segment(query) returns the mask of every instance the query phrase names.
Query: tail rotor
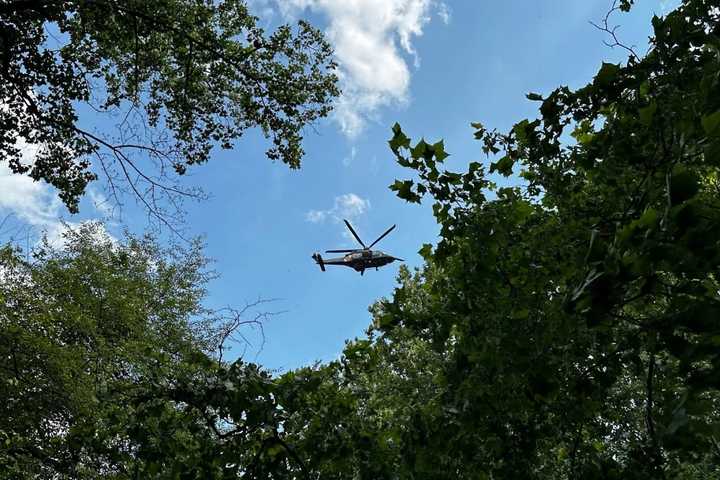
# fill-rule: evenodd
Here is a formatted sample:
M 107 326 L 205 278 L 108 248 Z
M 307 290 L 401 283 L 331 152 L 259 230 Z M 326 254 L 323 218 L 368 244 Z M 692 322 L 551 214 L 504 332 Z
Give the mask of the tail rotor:
M 312 257 L 320 267 L 323 272 L 325 271 L 325 265 L 323 260 L 320 254 L 318 253 L 314 253 L 312 256 Z

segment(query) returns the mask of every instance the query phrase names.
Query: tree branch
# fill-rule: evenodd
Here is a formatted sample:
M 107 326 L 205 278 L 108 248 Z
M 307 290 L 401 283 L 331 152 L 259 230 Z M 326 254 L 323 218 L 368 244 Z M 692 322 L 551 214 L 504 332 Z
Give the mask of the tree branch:
M 604 44 L 611 48 L 618 46 L 629 52 L 632 60 L 634 61 L 638 61 L 639 57 L 633 48 L 622 43 L 615 32 L 620 28 L 620 25 L 615 25 L 611 27 L 609 24 L 609 19 L 612 14 L 621 9 L 617 4 L 619 0 L 614 0 L 610 9 L 606 14 L 600 25 L 592 21 L 589 21 L 590 24 L 599 30 L 608 34 L 612 38 L 613 42 L 611 43 L 607 41 L 603 40 Z

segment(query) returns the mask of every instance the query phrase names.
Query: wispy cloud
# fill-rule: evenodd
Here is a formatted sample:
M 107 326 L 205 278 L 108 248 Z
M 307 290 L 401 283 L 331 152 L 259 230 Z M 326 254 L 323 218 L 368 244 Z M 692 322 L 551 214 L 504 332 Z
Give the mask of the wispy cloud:
M 352 146 L 349 155 L 344 157 L 342 161 L 343 165 L 347 167 L 351 165 L 354 161 L 357 155 L 357 148 L 354 146 Z
M 452 13 L 450 8 L 445 2 L 440 2 L 437 6 L 437 13 L 438 17 L 442 20 L 445 25 L 448 25 L 450 22 Z
M 314 223 L 320 223 L 324 222 L 328 215 L 329 211 L 317 210 L 311 210 L 307 212 L 305 217 L 307 222 Z
M 422 35 L 424 26 L 430 21 L 433 6 L 438 17 L 446 24 L 450 19 L 450 9 L 440 0 L 275 0 L 282 15 L 287 18 L 297 17 L 306 9 L 325 15 L 329 22 L 326 33 L 334 47 L 339 66 L 339 75 L 343 93 L 336 103 L 334 116 L 343 132 L 350 138 L 354 138 L 362 132 L 368 120 L 377 117 L 379 108 L 391 105 L 401 105 L 407 104 L 411 73 L 402 53 L 411 56 L 415 67 L 419 67 L 419 56 L 413 46 L 413 39 Z
M 328 220 L 339 222 L 344 219 L 351 221 L 357 218 L 370 209 L 370 202 L 353 193 L 348 193 L 335 197 L 333 207 L 326 210 L 311 210 L 305 213 L 305 220 L 312 223 L 322 223 Z
M 110 199 L 90 185 L 87 187 L 87 193 L 92 204 L 96 211 L 102 215 L 106 221 L 110 221 L 116 218 L 116 207 Z

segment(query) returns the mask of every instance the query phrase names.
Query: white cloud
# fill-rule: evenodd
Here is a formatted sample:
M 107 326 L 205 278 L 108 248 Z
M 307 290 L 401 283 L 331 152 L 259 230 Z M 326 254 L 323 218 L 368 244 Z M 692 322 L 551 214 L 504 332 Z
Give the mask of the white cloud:
M 79 223 L 66 221 L 62 219 L 63 204 L 52 187 L 42 181 L 36 181 L 24 174 L 14 174 L 6 163 L 0 162 L 0 219 L 11 217 L 26 228 L 19 229 L 35 240 L 39 239 L 42 235 L 46 236 L 50 243 L 56 245 L 62 242 L 63 234 L 67 229 L 77 227 Z M 22 139 L 18 139 L 17 144 L 22 152 L 22 163 L 28 165 L 33 163 L 39 146 L 27 143 Z M 97 204 L 97 200 L 101 198 L 93 190 L 89 190 L 93 202 Z M 95 207 L 103 213 L 103 204 Z M 0 241 L 6 241 L 4 237 Z
M 339 222 L 344 219 L 351 221 L 363 214 L 370 209 L 370 202 L 353 193 L 349 193 L 335 197 L 333 207 L 326 210 L 310 210 L 305 214 L 306 221 L 313 223 L 322 223 L 329 218 L 335 222 Z
M 51 244 L 56 244 L 61 241 L 62 235 L 66 228 L 74 226 L 74 223 L 64 222 L 60 216 L 62 204 L 48 186 L 42 183 L 33 181 L 30 177 L 20 174 L 15 174 L 5 165 L 0 164 L 0 215 L 4 218 L 10 216 L 25 227 L 15 230 L 26 232 L 27 236 L 37 240 L 40 235 L 46 235 Z M 1 241 L 7 241 L 4 237 Z
M 379 108 L 390 105 L 403 105 L 407 103 L 410 80 L 410 71 L 401 51 L 413 57 L 415 67 L 419 66 L 419 58 L 412 44 L 413 38 L 422 35 L 424 26 L 430 21 L 431 7 L 436 6 L 438 15 L 446 24 L 449 19 L 449 8 L 440 0 L 275 0 L 282 15 L 287 18 L 297 16 L 306 9 L 323 14 L 328 17 L 329 23 L 326 33 L 335 50 L 336 58 L 339 64 L 339 76 L 343 93 L 337 101 L 334 115 L 344 133 L 352 139 L 363 130 L 368 119 L 376 118 Z
M 20 220 L 34 227 L 46 227 L 57 223 L 60 209 L 62 204 L 50 187 L 43 183 L 35 181 L 26 175 L 13 173 L 5 163 L 0 163 L 0 211 L 13 214 Z M 18 145 L 23 153 L 22 163 L 31 165 L 38 149 L 37 145 L 30 145 L 19 139 Z

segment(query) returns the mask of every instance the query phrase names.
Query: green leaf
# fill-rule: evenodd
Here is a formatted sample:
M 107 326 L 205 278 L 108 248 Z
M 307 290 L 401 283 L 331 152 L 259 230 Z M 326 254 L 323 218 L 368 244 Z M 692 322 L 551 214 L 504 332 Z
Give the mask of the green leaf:
M 528 130 L 530 127 L 530 123 L 526 118 L 513 126 L 513 131 L 515 134 L 517 139 L 520 144 L 526 143 L 528 139 Z
M 398 197 L 412 203 L 420 203 L 421 197 L 416 193 L 411 190 L 414 184 L 413 180 L 406 180 L 404 181 L 396 180 L 389 188 L 394 191 L 396 191 Z
M 556 453 L 556 457 L 558 461 L 563 461 L 568 457 L 567 450 L 567 449 L 563 447 L 559 447 Z
M 658 212 L 653 208 L 648 208 L 639 219 L 638 224 L 647 228 L 651 228 L 656 225 L 659 217 Z
M 393 133 L 394 133 L 393 137 L 389 142 L 390 147 L 393 152 L 397 155 L 400 148 L 406 148 L 406 149 L 410 147 L 410 139 L 403 133 L 401 128 L 399 124 L 396 122 L 392 128 Z
M 444 144 L 443 140 L 441 140 L 436 143 L 433 146 L 436 161 L 441 162 L 446 158 L 450 155 L 446 153 L 444 149 Z
M 282 455 L 286 452 L 285 451 L 282 445 L 278 443 L 275 443 L 266 449 L 265 453 L 271 458 L 273 459 L 278 456 Z
M 446 204 L 438 203 L 434 203 L 432 207 L 433 213 L 439 223 L 442 224 L 449 218 L 449 206 Z
M 586 146 L 590 144 L 595 137 L 595 133 L 593 130 L 591 121 L 583 121 L 578 124 L 571 134 L 571 136 L 577 140 L 581 144 Z M 591 163 L 585 167 L 588 168 L 593 164 Z
M 424 260 L 428 262 L 431 260 L 432 254 L 432 245 L 427 243 L 426 242 L 418 252 L 419 255 L 422 256 Z
M 428 148 L 432 148 L 422 139 L 411 149 L 411 154 L 412 158 L 418 160 L 424 157 Z
M 650 126 L 652 122 L 655 113 L 657 109 L 657 104 L 654 100 L 650 104 L 645 107 L 639 108 L 639 118 L 641 123 L 646 126 Z
M 403 156 L 398 154 L 397 157 L 397 163 L 401 166 L 408 168 L 413 166 L 412 165 L 416 162 L 411 162 L 410 160 Z
M 650 86 L 647 80 L 642 82 L 639 88 L 639 92 L 641 97 L 647 97 L 649 93 L 650 89 Z
M 526 98 L 532 101 L 543 101 L 543 97 L 539 94 L 535 93 L 528 93 L 527 95 L 526 93 Z
M 453 185 L 458 185 L 462 183 L 462 174 L 457 173 L 453 172 L 448 172 L 446 171 L 443 176 L 443 180 Z
M 703 117 L 701 121 L 706 134 L 710 136 L 716 136 L 720 135 L 720 109 L 718 111 L 712 114 Z
M 512 169 L 514 164 L 514 160 L 508 155 L 506 155 L 496 162 L 491 164 L 490 173 L 494 173 L 496 171 L 505 176 L 508 176 L 512 174 Z
M 146 470 L 149 475 L 154 476 L 160 471 L 160 465 L 155 462 L 151 462 L 147 465 Z
M 601 69 L 599 71 L 595 77 L 594 81 L 597 85 L 602 86 L 607 86 L 611 84 L 615 79 L 620 70 L 619 66 L 615 64 L 607 63 L 603 62 Z
M 473 122 L 470 126 L 476 130 L 473 134 L 475 139 L 483 139 L 483 138 L 486 134 L 486 130 L 483 124 L 477 122 Z
M 619 7 L 621 11 L 625 12 L 629 12 L 634 2 L 634 0 L 620 0 L 620 5 Z
M 698 177 L 695 173 L 683 167 L 678 167 L 673 172 L 671 179 L 671 184 L 670 193 L 672 204 L 678 204 L 684 202 L 695 196 L 699 190 L 700 186 Z

